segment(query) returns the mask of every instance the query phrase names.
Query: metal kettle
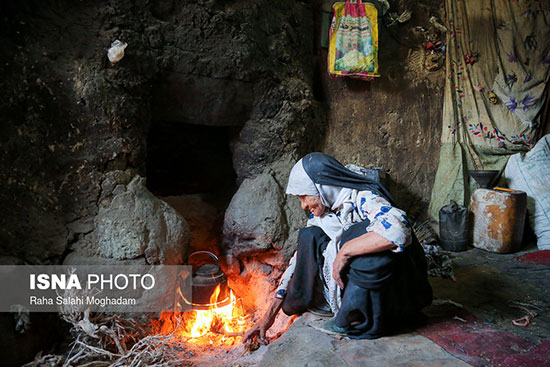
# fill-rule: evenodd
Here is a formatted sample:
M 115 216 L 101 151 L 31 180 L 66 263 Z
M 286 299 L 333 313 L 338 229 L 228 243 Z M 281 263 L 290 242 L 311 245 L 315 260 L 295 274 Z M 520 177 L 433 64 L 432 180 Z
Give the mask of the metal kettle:
M 215 263 L 208 263 L 192 268 L 192 301 L 184 300 L 195 309 L 204 310 L 213 307 L 221 307 L 230 303 L 230 293 L 227 281 L 227 277 L 221 269 L 218 257 L 214 254 L 208 251 L 196 251 L 188 256 L 186 264 L 191 265 L 189 261 L 192 257 L 199 255 L 209 255 L 211 259 Z M 219 293 L 215 300 L 211 299 L 218 285 L 220 288 Z

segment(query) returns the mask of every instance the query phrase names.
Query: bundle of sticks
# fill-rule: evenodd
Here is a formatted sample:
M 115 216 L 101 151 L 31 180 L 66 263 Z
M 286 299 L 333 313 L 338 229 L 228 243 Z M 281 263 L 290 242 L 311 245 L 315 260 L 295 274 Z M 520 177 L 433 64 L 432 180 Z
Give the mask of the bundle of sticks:
M 147 330 L 132 318 L 125 318 L 117 315 L 98 312 L 94 313 L 80 305 L 64 305 L 59 307 L 59 314 L 62 319 L 71 325 L 71 334 L 73 338 L 69 351 L 63 355 L 44 355 L 38 354 L 33 362 L 28 363 L 25 367 L 64 367 L 77 366 L 96 367 L 111 366 L 115 367 L 122 366 L 136 367 L 141 366 L 162 367 L 185 366 L 191 362 L 182 361 L 180 352 L 181 348 L 174 348 L 181 342 L 174 337 L 174 333 L 167 335 L 154 334 L 151 330 Z M 87 296 L 73 293 L 84 291 L 72 289 L 63 291 L 65 297 Z

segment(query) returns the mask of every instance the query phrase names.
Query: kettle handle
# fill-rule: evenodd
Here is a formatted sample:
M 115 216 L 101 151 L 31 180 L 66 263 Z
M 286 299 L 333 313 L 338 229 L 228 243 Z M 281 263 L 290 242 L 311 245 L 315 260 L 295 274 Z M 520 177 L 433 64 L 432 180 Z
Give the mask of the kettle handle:
M 193 256 L 199 254 L 206 254 L 213 258 L 216 262 L 218 269 L 221 269 L 218 257 L 214 254 L 208 251 L 198 251 L 191 253 L 187 258 L 187 264 L 189 264 L 189 259 Z

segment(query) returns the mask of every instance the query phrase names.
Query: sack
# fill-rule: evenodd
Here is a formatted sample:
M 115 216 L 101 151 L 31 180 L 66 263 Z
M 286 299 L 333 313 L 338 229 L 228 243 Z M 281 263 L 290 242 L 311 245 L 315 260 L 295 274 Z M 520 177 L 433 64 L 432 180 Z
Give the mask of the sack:
M 334 15 L 332 21 L 329 35 L 330 41 L 329 45 L 328 68 L 329 75 L 334 78 L 348 76 L 368 81 L 372 81 L 375 77 L 379 77 L 378 70 L 378 37 L 377 10 L 373 4 L 364 4 L 359 0 L 355 4 L 348 0 L 344 3 L 339 1 L 333 5 Z
M 527 203 L 529 219 L 532 227 L 537 237 L 537 245 L 539 250 L 546 250 L 550 249 L 550 134 L 542 137 L 532 149 L 526 153 L 518 153 L 510 156 L 504 174 L 509 188 L 526 192 L 528 197 Z

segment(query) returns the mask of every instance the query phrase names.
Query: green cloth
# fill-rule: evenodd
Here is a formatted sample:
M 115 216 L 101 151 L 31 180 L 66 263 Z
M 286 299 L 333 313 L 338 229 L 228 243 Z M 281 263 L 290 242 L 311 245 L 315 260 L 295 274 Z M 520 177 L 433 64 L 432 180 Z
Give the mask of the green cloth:
M 439 167 L 436 175 L 428 215 L 437 220 L 439 210 L 452 199 L 465 206 L 469 204 L 471 194 L 478 186 L 468 173 L 469 169 L 486 169 L 503 170 L 510 154 L 527 151 L 536 143 L 545 93 L 545 86 L 549 79 L 550 49 L 549 2 L 520 0 L 446 0 L 447 22 L 446 80 L 443 113 L 443 124 Z M 499 101 L 494 105 L 488 100 L 492 91 Z M 469 54 L 476 61 L 472 64 L 468 63 L 465 59 Z

